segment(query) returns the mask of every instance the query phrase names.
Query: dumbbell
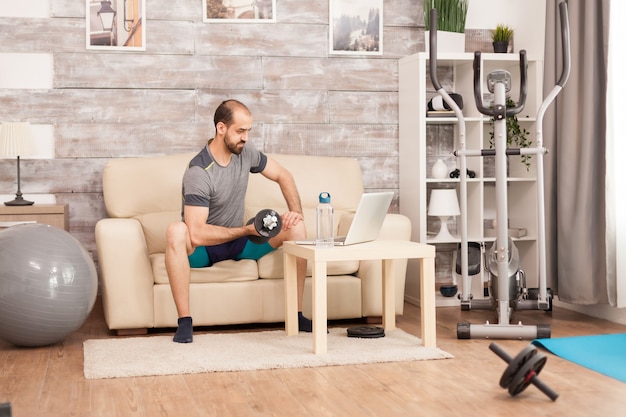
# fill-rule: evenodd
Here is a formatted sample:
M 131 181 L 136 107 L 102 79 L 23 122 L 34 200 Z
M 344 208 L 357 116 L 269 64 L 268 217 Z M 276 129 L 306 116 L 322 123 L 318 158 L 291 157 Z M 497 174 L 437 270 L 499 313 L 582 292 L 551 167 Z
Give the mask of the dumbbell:
M 459 178 L 460 176 L 460 168 L 459 170 L 458 168 L 451 172 L 450 171 L 449 177 L 452 178 Z M 467 175 L 470 178 L 475 178 L 476 174 L 475 171 L 471 171 L 473 170 L 466 169 Z
M 259 234 L 259 236 L 255 235 L 249 235 L 248 237 L 252 242 L 260 244 L 265 242 L 279 233 L 282 227 L 282 223 L 280 215 L 275 211 L 271 209 L 263 209 L 256 214 L 256 216 L 250 219 L 246 224 L 254 224 L 255 229 Z
M 511 358 L 506 352 L 495 343 L 490 343 L 489 348 L 508 364 L 501 378 L 499 383 L 501 387 L 507 389 L 511 396 L 516 396 L 527 388 L 529 384 L 533 384 L 553 401 L 558 398 L 558 394 L 545 384 L 539 380 L 538 375 L 544 366 L 547 360 L 546 356 L 537 352 L 537 350 L 532 344 L 521 351 L 515 358 Z

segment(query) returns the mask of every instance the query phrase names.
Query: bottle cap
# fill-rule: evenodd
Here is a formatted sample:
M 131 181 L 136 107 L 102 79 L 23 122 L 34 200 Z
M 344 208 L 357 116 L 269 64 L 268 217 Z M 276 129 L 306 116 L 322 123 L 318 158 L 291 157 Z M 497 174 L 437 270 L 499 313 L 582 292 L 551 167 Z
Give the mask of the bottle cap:
M 331 199 L 331 197 L 329 193 L 327 192 L 323 192 L 319 194 L 319 202 L 322 203 L 330 203 Z

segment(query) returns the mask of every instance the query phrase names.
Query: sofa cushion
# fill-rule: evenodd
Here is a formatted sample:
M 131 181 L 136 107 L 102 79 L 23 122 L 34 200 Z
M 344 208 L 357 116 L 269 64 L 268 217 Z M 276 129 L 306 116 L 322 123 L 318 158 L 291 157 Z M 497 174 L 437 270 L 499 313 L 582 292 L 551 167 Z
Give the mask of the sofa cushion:
M 282 279 L 284 275 L 283 258 L 283 252 L 281 247 L 276 250 L 266 255 L 258 260 L 258 265 L 259 277 L 265 279 Z M 340 262 L 328 262 L 327 267 L 327 276 L 350 275 L 356 274 L 359 268 L 360 262 L 358 261 L 346 261 Z M 312 265 L 309 261 L 307 265 L 307 276 L 312 276 Z
M 257 263 L 252 260 L 244 260 L 238 261 L 230 260 L 226 260 L 217 263 L 207 268 L 191 268 L 191 283 L 206 283 L 229 282 L 253 281 L 258 279 L 258 274 Z M 154 279 L 156 284 L 168 284 L 169 281 L 165 266 L 165 255 L 161 253 L 149 256 L 154 274 Z

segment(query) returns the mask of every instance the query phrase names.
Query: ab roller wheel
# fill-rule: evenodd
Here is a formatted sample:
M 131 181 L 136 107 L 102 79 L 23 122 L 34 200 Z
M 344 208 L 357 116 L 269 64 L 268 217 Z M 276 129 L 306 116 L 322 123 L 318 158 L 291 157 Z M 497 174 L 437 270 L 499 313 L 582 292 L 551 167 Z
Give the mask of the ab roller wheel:
M 521 351 L 515 358 L 511 358 L 506 352 L 495 343 L 490 343 L 489 348 L 508 364 L 501 378 L 499 383 L 501 387 L 507 389 L 511 396 L 516 396 L 525 390 L 531 383 L 550 398 L 553 402 L 558 398 L 558 394 L 549 387 L 539 380 L 538 375 L 543 368 L 547 360 L 546 356 L 538 352 L 534 346 L 530 345 Z
M 282 223 L 280 215 L 275 211 L 271 209 L 265 209 L 258 212 L 256 216 L 250 219 L 246 224 L 254 224 L 255 229 L 259 234 L 259 236 L 251 235 L 248 237 L 250 241 L 260 244 L 266 242 L 271 238 L 279 234 L 282 227 Z

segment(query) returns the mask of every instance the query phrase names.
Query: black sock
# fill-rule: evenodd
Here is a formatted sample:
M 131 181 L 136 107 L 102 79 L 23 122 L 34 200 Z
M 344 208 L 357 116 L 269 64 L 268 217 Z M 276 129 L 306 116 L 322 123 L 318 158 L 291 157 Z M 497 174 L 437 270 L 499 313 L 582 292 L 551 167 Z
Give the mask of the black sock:
M 312 321 L 309 319 L 303 316 L 302 312 L 298 312 L 298 317 L 299 331 L 308 332 L 312 332 Z
M 191 343 L 193 340 L 193 331 L 192 318 L 188 316 L 184 317 L 178 319 L 178 328 L 173 338 L 174 342 L 181 343 Z

